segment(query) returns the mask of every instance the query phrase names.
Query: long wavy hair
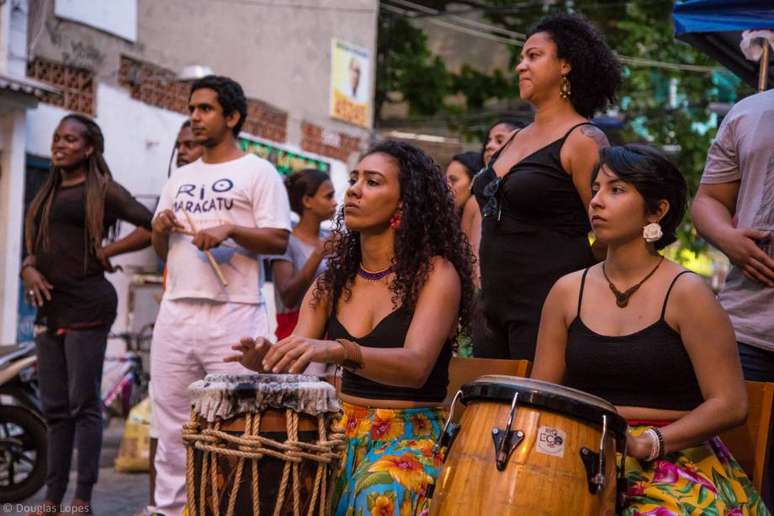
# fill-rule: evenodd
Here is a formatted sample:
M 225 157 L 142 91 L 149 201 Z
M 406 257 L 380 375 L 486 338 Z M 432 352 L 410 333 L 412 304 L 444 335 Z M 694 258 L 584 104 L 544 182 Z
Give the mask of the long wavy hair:
M 112 179 L 112 174 L 103 156 L 104 150 L 104 139 L 101 129 L 92 119 L 80 114 L 69 114 L 62 118 L 60 124 L 68 120 L 76 121 L 84 127 L 84 136 L 87 142 L 94 150 L 86 160 L 85 199 L 85 233 L 84 244 L 86 257 L 101 247 L 104 238 L 115 238 L 116 224 L 105 227 L 104 220 L 105 199 L 108 187 Z M 61 168 L 52 166 L 44 183 L 32 201 L 25 220 L 25 246 L 29 254 L 47 250 L 49 246 L 51 212 L 54 200 L 62 182 Z
M 401 223 L 395 234 L 393 265 L 394 275 L 389 287 L 393 294 L 392 302 L 395 307 L 403 306 L 413 311 L 419 294 L 431 271 L 431 258 L 439 256 L 453 264 L 461 280 L 461 298 L 458 316 L 460 329 L 466 328 L 469 323 L 474 291 L 471 271 L 473 258 L 468 241 L 462 232 L 454 206 L 453 196 L 441 168 L 423 151 L 407 143 L 388 140 L 373 146 L 364 156 L 379 153 L 388 155 L 398 163 L 401 209 Z M 330 301 L 330 310 L 335 312 L 338 299 L 348 300 L 351 296 L 351 290 L 362 259 L 359 232 L 347 230 L 342 209 L 335 218 L 335 232 L 341 236 L 328 242 L 332 247 L 327 269 L 318 279 L 313 295 L 314 303 L 324 299 Z

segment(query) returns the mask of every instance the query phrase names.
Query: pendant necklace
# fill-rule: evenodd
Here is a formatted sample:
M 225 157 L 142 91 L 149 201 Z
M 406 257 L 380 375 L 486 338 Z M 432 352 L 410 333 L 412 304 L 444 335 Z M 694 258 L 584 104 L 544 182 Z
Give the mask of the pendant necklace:
M 358 275 L 366 280 L 371 281 L 378 281 L 382 279 L 388 275 L 393 272 L 393 265 L 391 265 L 385 269 L 380 271 L 373 272 L 368 270 L 364 268 L 362 262 L 359 266 Z
M 616 303 L 619 308 L 624 308 L 628 305 L 629 299 L 640 287 L 645 282 L 654 274 L 664 260 L 663 255 L 654 268 L 639 282 L 624 292 L 619 291 L 606 274 L 605 262 L 602 263 L 602 270 L 604 277 L 608 283 L 609 287 L 615 296 L 616 298 Z

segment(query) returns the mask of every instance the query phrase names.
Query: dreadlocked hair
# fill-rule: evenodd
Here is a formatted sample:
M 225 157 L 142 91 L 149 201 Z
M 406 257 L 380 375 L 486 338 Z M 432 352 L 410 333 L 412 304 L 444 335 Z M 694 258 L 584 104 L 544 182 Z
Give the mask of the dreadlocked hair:
M 394 276 L 389 286 L 393 294 L 393 307 L 404 306 L 413 311 L 420 293 L 432 268 L 431 259 L 436 256 L 446 259 L 455 267 L 461 282 L 461 297 L 458 319 L 460 331 L 468 327 L 474 295 L 472 272 L 473 256 L 467 239 L 461 230 L 455 210 L 453 196 L 440 166 L 421 150 L 407 143 L 391 140 L 387 140 L 372 147 L 364 156 L 380 153 L 390 157 L 398 164 L 401 208 L 401 224 L 396 231 L 392 264 Z M 348 300 L 351 296 L 351 290 L 362 259 L 359 232 L 347 230 L 342 209 L 335 219 L 335 232 L 341 237 L 328 242 L 332 252 L 328 259 L 328 268 L 318 277 L 313 294 L 313 304 L 323 299 L 328 300 L 331 311 L 335 313 L 337 301 L 341 298 Z
M 84 136 L 89 145 L 93 146 L 93 152 L 86 160 L 85 199 L 85 223 L 86 229 L 84 241 L 86 258 L 101 247 L 104 238 L 112 240 L 116 237 L 116 223 L 105 228 L 104 219 L 105 199 L 108 187 L 112 180 L 112 174 L 103 156 L 104 148 L 104 138 L 100 127 L 90 118 L 80 114 L 69 114 L 62 118 L 60 124 L 70 119 L 81 124 L 85 128 Z M 28 254 L 47 250 L 49 246 L 50 224 L 52 205 L 62 181 L 61 169 L 52 166 L 44 183 L 32 201 L 25 220 L 25 244 Z M 85 257 L 84 268 L 87 265 Z

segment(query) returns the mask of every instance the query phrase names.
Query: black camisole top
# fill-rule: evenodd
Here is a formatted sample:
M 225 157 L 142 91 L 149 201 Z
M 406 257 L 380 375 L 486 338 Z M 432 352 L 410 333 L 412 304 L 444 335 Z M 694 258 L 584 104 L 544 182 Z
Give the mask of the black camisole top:
M 343 372 L 341 391 L 345 394 L 372 399 L 385 399 L 427 402 L 441 402 L 445 399 L 448 382 L 448 368 L 451 357 L 451 344 L 448 340 L 444 345 L 434 366 L 425 384 L 419 389 L 406 387 L 392 386 L 372 381 L 347 370 Z M 404 307 L 400 307 L 383 318 L 368 335 L 358 338 L 352 336 L 334 314 L 329 318 L 326 329 L 327 338 L 333 340 L 341 338 L 353 341 L 364 347 L 383 348 L 398 348 L 403 346 L 414 313 Z
M 692 410 L 704 401 L 692 364 L 679 334 L 667 324 L 664 318 L 669 295 L 677 279 L 688 271 L 683 271 L 674 278 L 665 296 L 660 319 L 654 323 L 632 334 L 621 336 L 600 335 L 586 326 L 580 317 L 580 313 L 587 268 L 582 277 L 576 317 L 569 327 L 565 355 L 566 370 L 563 384 L 599 396 L 618 406 L 630 406 L 672 410 Z

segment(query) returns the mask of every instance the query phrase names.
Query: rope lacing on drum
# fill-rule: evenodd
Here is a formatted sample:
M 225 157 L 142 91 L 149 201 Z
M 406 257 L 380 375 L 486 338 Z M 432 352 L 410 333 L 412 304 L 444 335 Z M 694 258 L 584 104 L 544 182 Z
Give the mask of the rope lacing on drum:
M 318 440 L 314 442 L 299 441 L 298 432 L 299 414 L 287 408 L 286 419 L 287 441 L 281 442 L 259 435 L 261 414 L 245 414 L 245 429 L 241 437 L 220 430 L 220 422 L 209 423 L 203 430 L 198 414 L 193 413 L 191 421 L 183 426 L 182 437 L 187 447 L 187 486 L 189 516 L 206 515 L 208 472 L 211 479 L 210 493 L 212 514 L 220 515 L 220 508 L 217 463 L 218 456 L 238 457 L 234 481 L 228 496 L 226 516 L 233 516 L 245 461 L 250 460 L 252 482 L 251 489 L 254 516 L 260 516 L 258 466 L 261 459 L 267 456 L 285 461 L 273 515 L 278 516 L 286 500 L 288 484 L 292 483 L 293 511 L 294 516 L 300 516 L 301 497 L 299 471 L 300 464 L 305 460 L 318 462 L 307 516 L 314 516 L 315 507 L 319 507 L 319 516 L 324 516 L 327 502 L 328 465 L 338 460 L 344 448 L 344 433 L 328 433 L 327 414 L 317 415 Z M 202 451 L 198 508 L 195 484 L 194 456 L 195 450 Z M 320 505 L 315 505 L 319 496 Z

